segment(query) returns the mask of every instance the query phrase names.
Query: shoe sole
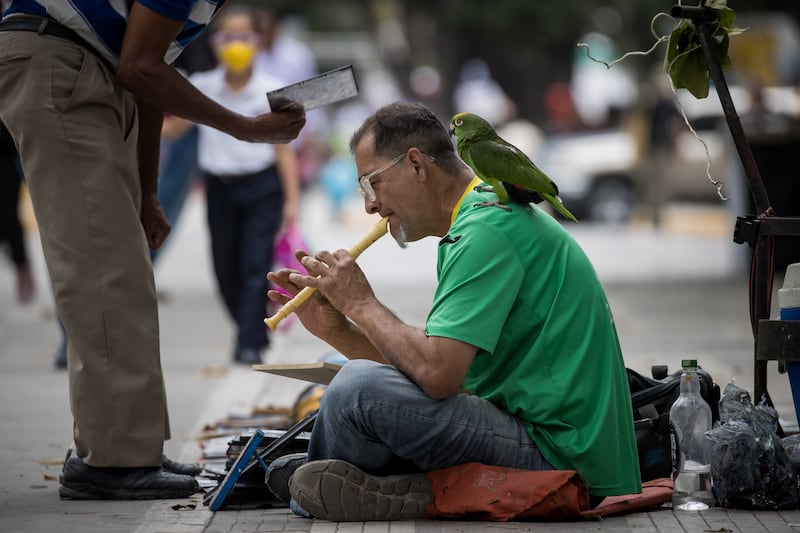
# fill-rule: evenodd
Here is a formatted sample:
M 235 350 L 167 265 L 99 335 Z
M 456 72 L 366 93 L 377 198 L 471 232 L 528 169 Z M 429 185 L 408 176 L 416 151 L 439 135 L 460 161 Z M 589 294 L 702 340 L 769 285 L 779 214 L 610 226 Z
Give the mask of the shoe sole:
M 72 500 L 139 500 L 162 499 L 171 499 L 186 498 L 191 496 L 197 492 L 195 488 L 182 490 L 174 489 L 140 489 L 136 490 L 115 488 L 111 489 L 102 488 L 87 484 L 73 483 L 63 484 L 59 487 L 59 494 L 61 499 Z
M 347 462 L 335 460 L 313 461 L 297 468 L 290 481 L 290 491 L 296 502 L 305 510 L 315 517 L 332 521 L 373 521 L 424 519 L 426 508 L 432 498 L 431 481 L 423 474 L 416 474 L 382 477 L 369 475 Z

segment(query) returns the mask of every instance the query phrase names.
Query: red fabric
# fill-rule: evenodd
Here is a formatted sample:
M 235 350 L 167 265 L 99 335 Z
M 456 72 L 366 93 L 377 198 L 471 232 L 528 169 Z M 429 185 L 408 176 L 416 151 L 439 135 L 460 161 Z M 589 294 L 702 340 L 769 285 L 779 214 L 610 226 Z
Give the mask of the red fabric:
M 673 481 L 668 478 L 660 478 L 642 483 L 642 493 L 630 495 L 608 497 L 595 508 L 582 513 L 585 519 L 598 519 L 609 516 L 633 512 L 643 511 L 654 508 L 671 501 L 673 490 Z
M 532 471 L 486 465 L 478 463 L 468 463 L 426 473 L 432 484 L 432 499 L 426 509 L 427 517 L 433 519 L 470 519 L 492 521 L 526 520 L 539 521 L 565 521 L 598 520 L 603 517 L 650 509 L 672 500 L 673 485 L 671 479 L 657 479 L 643 483 L 643 492 L 639 494 L 607 497 L 596 509 L 590 509 L 588 490 L 580 475 L 574 470 Z
M 495 521 L 522 520 L 581 520 L 581 512 L 589 508 L 589 496 L 585 485 L 578 472 L 565 470 L 543 471 L 530 471 L 472 463 L 467 463 L 427 473 L 432 483 L 432 499 L 426 510 L 429 518 L 470 518 Z

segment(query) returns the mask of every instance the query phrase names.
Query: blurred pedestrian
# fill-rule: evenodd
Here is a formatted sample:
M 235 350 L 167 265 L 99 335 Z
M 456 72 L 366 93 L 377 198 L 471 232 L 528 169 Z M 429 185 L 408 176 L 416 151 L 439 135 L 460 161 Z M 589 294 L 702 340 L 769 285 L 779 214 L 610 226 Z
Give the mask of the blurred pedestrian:
M 213 101 L 192 87 L 170 64 L 224 4 L 224 0 L 157 0 L 118 2 L 114 0 L 14 0 L 0 23 L 0 114 L 16 142 L 25 171 L 57 307 L 69 340 L 69 380 L 76 456 L 67 458 L 61 478 L 60 497 L 71 499 L 143 499 L 185 497 L 197 491 L 197 465 L 181 465 L 163 457 L 163 443 L 170 435 L 160 357 L 157 300 L 148 248 L 159 248 L 170 229 L 156 197 L 160 135 L 164 111 L 219 128 L 239 138 L 255 142 L 289 142 L 304 125 L 304 113 L 298 106 L 288 105 L 279 113 L 242 115 Z
M 677 97 L 671 92 L 669 79 L 662 71 L 652 73 L 649 81 L 650 89 L 642 92 L 646 95 L 644 103 L 644 127 L 641 133 L 640 160 L 638 167 L 639 188 L 642 193 L 643 205 L 647 215 L 655 229 L 660 229 L 663 223 L 663 212 L 670 195 L 670 170 L 675 163 L 677 135 L 681 127 L 681 117 L 675 101 Z
M 253 364 L 262 363 L 262 354 L 269 344 L 268 330 L 263 321 L 266 315 L 268 282 L 266 276 L 272 265 L 273 245 L 280 228 L 295 223 L 299 211 L 300 189 L 296 157 L 292 148 L 287 144 L 267 146 L 245 142 L 202 124 L 199 128 L 199 166 L 207 185 L 207 212 L 215 276 L 224 305 L 237 330 L 233 354 L 234 362 Z M 253 64 L 261 38 L 257 30 L 254 11 L 246 6 L 234 6 L 223 13 L 217 21 L 210 41 L 220 62 L 216 69 L 191 75 L 188 80 L 206 95 L 243 114 L 264 113 L 270 109 L 264 92 L 286 85 L 282 79 L 255 68 Z
M 22 181 L 22 174 L 19 167 L 18 155 L 13 141 L 4 124 L 0 123 L 0 244 L 6 243 L 15 270 L 16 280 L 16 293 L 17 301 L 22 304 L 27 304 L 33 299 L 35 288 L 33 273 L 28 256 L 23 227 L 19 217 L 19 211 L 20 189 Z
M 298 82 L 311 77 L 317 73 L 317 63 L 312 51 L 307 44 L 285 31 L 283 18 L 272 9 L 262 8 L 256 14 L 257 31 L 263 36 L 255 60 L 255 68 L 273 75 L 277 75 L 288 84 Z

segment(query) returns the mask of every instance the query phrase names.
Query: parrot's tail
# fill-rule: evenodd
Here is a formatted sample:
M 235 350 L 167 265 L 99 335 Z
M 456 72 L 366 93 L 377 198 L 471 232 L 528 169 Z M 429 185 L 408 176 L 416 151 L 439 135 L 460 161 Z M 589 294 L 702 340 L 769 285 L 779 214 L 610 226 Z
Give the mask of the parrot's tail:
M 577 220 L 573 214 L 563 205 L 559 198 L 549 194 L 540 192 L 539 194 L 562 215 L 566 218 L 575 222 L 577 222 Z

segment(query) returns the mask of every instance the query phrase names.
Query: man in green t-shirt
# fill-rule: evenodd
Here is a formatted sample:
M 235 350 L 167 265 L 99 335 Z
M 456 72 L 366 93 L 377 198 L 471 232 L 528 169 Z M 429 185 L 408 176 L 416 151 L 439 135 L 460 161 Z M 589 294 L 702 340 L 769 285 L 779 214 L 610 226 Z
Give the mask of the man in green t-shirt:
M 638 493 L 641 487 L 628 381 L 611 312 L 595 271 L 582 250 L 556 220 L 534 205 L 510 204 L 510 210 L 481 205 L 497 196 L 481 190 L 472 170 L 457 157 L 446 129 L 425 106 L 399 103 L 382 108 L 364 122 L 351 141 L 367 212 L 389 218 L 390 232 L 400 245 L 429 236 L 440 236 L 437 270 L 439 282 L 424 331 L 403 323 L 376 298 L 362 271 L 344 249 L 301 258 L 308 275 L 286 270 L 269 274 L 270 280 L 294 294 L 307 285 L 318 293 L 296 313 L 305 327 L 350 359 L 327 388 L 311 436 L 306 465 L 298 459 L 290 487 L 294 510 L 333 520 L 407 519 L 423 516 L 431 490 L 419 473 L 470 462 L 532 470 L 568 469 L 580 471 L 595 504 L 605 496 Z M 289 298 L 270 290 L 271 299 L 284 304 Z

